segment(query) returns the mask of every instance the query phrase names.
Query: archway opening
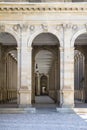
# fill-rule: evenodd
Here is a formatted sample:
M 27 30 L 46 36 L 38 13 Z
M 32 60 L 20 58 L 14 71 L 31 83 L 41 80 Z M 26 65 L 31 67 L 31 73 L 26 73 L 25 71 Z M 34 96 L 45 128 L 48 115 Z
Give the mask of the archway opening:
M 75 85 L 74 83 L 75 89 L 74 87 L 75 91 L 74 97 L 75 101 L 75 107 L 80 107 L 78 108 L 82 107 L 85 108 L 83 107 L 87 107 L 87 33 L 83 33 L 85 34 L 81 34 L 80 37 L 79 35 L 75 41 L 75 46 L 74 61 L 74 75 L 75 79 L 74 77 L 75 81 L 74 79 L 75 83 L 74 81 Z
M 42 33 L 37 36 L 36 37 L 33 41 L 32 46 L 33 50 L 32 51 L 32 101 L 34 104 L 35 105 L 40 106 L 44 104 L 44 106 L 48 107 L 47 103 L 52 105 L 56 103 L 57 104 L 59 104 L 60 100 L 60 93 L 59 95 L 60 87 L 60 66 L 59 45 L 60 47 L 59 41 L 56 36 L 50 33 Z
M 9 34 L 11 33 L 2 32 L 1 34 L 0 32 L 0 107 L 17 107 L 17 42 L 13 35 Z

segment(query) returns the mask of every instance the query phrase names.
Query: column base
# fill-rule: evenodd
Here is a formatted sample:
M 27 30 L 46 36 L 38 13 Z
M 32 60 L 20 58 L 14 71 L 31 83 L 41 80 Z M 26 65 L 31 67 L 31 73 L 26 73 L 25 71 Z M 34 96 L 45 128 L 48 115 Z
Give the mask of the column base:
M 74 108 L 74 91 L 69 89 L 65 89 L 61 91 L 60 92 L 60 107 L 65 108 Z
M 32 106 L 31 99 L 31 91 L 29 90 L 20 90 L 19 93 L 19 105 L 18 103 L 19 107 L 31 107 Z
M 63 104 L 62 103 L 61 108 L 74 108 L 75 105 L 73 104 Z
M 24 104 L 20 104 L 19 103 L 18 108 L 32 108 L 32 105 Z
M 73 109 L 74 108 L 56 108 L 56 111 L 59 113 L 75 113 Z

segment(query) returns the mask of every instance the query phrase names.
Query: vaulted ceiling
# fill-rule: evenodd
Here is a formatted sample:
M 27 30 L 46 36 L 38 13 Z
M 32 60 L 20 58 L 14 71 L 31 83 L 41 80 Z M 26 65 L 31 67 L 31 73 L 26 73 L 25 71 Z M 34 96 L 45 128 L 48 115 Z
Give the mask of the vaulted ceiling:
M 80 37 L 79 35 L 75 41 L 75 45 L 87 45 L 87 33 L 83 33 L 85 34 L 81 34 Z
M 35 63 L 37 66 L 37 70 L 35 71 L 37 71 L 41 74 L 48 74 L 50 69 L 52 66 L 53 58 L 54 60 L 53 56 L 52 52 L 51 52 L 47 50 L 42 50 L 36 55 L 35 59 Z
M 11 34 L 7 33 L 0 33 L 0 43 L 2 43 L 4 45 L 17 45 L 17 41 L 16 40 Z

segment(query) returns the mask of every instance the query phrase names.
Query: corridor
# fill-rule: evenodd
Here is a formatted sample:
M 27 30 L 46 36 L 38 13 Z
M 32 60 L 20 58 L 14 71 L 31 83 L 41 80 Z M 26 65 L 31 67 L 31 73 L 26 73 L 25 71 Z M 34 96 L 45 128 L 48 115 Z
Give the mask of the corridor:
M 32 105 L 37 109 L 43 109 L 41 110 L 45 109 L 49 109 L 47 108 L 51 109 L 55 109 L 56 110 L 57 103 L 56 105 L 55 103 L 52 98 L 51 98 L 48 96 L 37 96 L 35 97 L 36 101 L 35 99 L 35 104 Z

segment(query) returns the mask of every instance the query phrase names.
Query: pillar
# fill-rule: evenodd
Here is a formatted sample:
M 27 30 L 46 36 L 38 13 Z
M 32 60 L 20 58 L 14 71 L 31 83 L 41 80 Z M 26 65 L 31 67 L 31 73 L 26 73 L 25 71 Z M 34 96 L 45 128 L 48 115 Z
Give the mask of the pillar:
M 62 107 L 74 107 L 74 48 L 64 48 L 64 63 L 62 64 L 64 64 L 63 68 L 64 66 L 63 74 L 64 72 L 63 77 L 64 75 L 63 79 L 64 79 L 62 91 L 63 95 L 63 102 Z
M 32 49 L 32 82 L 33 80 L 32 85 L 32 103 L 35 103 L 35 60 L 34 49 Z
M 37 94 L 39 97 L 40 93 L 40 76 L 41 75 L 37 74 L 38 85 L 37 88 L 38 86 L 37 90 Z
M 32 50 L 31 52 L 31 47 L 22 46 L 21 49 L 21 55 L 20 59 L 21 57 L 20 63 L 21 61 L 20 67 L 22 68 L 19 68 L 21 72 L 20 73 L 20 81 L 19 96 L 19 106 L 22 107 L 26 107 L 31 106 L 31 94 L 32 96 L 31 87 L 32 89 L 31 85 L 32 87 L 31 82 L 31 78 L 32 80 L 31 73 L 31 68 L 32 70 L 31 65 L 31 60 L 32 54 L 31 56 Z
M 58 64 L 56 58 L 55 61 L 55 102 L 59 101 L 58 100 L 57 98 L 60 98 L 58 96 L 59 94 L 57 80 L 58 82 L 58 71 L 57 67 L 58 69 Z
M 87 103 L 87 56 L 85 54 L 85 81 L 84 92 L 85 92 L 84 99 L 85 103 Z
M 64 80 L 64 49 L 61 47 L 59 48 L 60 52 L 60 104 L 61 108 L 63 104 L 63 94 Z

